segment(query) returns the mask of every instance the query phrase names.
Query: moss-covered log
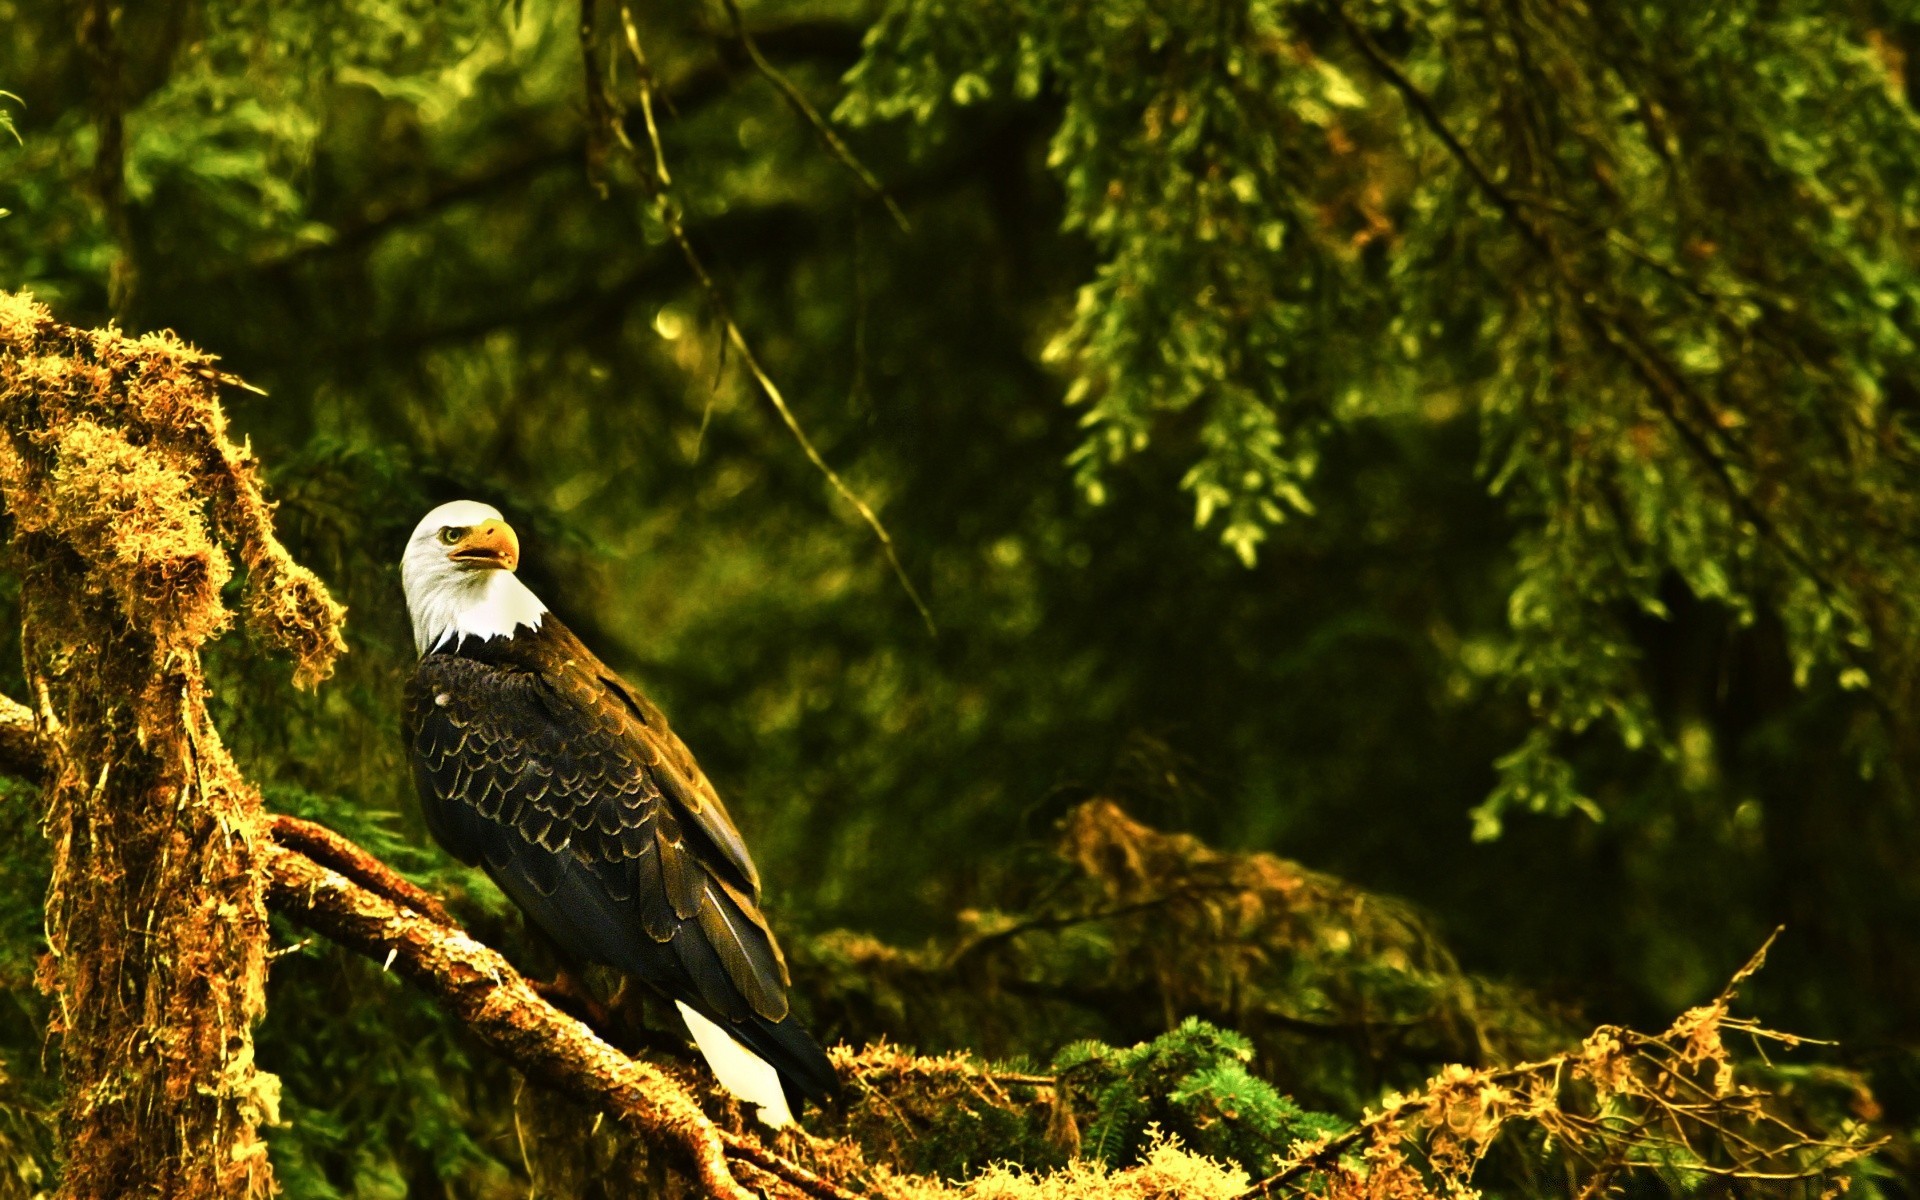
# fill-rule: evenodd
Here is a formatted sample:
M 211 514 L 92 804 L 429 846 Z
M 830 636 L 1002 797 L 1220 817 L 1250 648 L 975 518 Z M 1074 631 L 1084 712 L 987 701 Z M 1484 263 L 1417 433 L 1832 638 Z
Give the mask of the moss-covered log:
M 340 648 L 340 607 L 275 541 L 251 460 L 226 437 L 212 360 L 171 339 L 71 330 L 22 297 L 0 297 L 0 477 L 23 594 L 25 669 L 35 697 L 34 719 L 49 746 L 44 826 L 53 849 L 41 986 L 56 998 L 54 1030 L 65 1080 L 64 1197 L 232 1197 L 270 1194 L 273 1180 L 256 1126 L 275 1117 L 279 1082 L 255 1067 L 251 1029 L 264 1007 L 267 941 L 260 797 L 235 769 L 209 719 L 198 651 L 233 620 L 222 600 L 236 550 L 247 570 L 246 609 L 251 632 L 294 653 L 299 679 L 320 678 Z

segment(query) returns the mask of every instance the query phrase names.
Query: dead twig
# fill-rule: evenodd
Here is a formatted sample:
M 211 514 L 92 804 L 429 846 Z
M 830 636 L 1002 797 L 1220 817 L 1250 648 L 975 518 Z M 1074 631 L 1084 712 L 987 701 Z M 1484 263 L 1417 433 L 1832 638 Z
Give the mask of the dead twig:
M 1601 1026 L 1577 1048 L 1539 1061 L 1476 1071 L 1452 1066 L 1409 1095 L 1395 1096 L 1349 1131 L 1298 1147 L 1289 1161 L 1234 1199 L 1253 1200 L 1306 1184 L 1308 1177 L 1343 1171 L 1342 1159 L 1363 1148 L 1370 1161 L 1401 1163 L 1403 1145 L 1422 1151 L 1439 1174 L 1463 1186 L 1488 1145 L 1511 1122 L 1531 1122 L 1589 1167 L 1596 1187 L 1637 1164 L 1635 1155 L 1654 1147 L 1672 1151 L 1687 1163 L 1686 1170 L 1720 1178 L 1780 1181 L 1816 1178 L 1872 1152 L 1886 1142 L 1856 1130 L 1834 1139 L 1806 1134 L 1764 1107 L 1763 1093 L 1733 1084 L 1733 1065 L 1720 1036 L 1727 1031 L 1793 1044 L 1806 1040 L 1765 1029 L 1750 1019 L 1730 1017 L 1726 1009 L 1741 985 L 1760 969 L 1780 930 L 1776 929 L 1711 1002 L 1687 1011 L 1658 1036 Z M 1585 1083 L 1608 1120 L 1581 1111 L 1561 1091 L 1572 1081 Z M 1716 1142 L 1732 1161 L 1712 1162 L 1695 1142 L 1704 1136 Z M 1637 1114 L 1623 1125 L 1623 1113 Z

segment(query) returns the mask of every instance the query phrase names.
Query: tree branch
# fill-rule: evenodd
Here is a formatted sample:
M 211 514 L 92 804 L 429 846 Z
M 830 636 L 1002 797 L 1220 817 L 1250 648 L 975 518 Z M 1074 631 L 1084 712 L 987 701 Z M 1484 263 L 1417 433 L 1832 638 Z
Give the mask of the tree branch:
M 344 876 L 361 887 L 402 907 L 409 908 L 441 925 L 458 928 L 438 896 L 414 883 L 349 839 L 318 823 L 284 814 L 268 814 L 269 830 L 276 843 Z
M 727 1149 L 718 1130 L 680 1085 L 655 1066 L 626 1058 L 579 1022 L 551 1007 L 498 953 L 458 931 L 371 892 L 295 850 L 279 846 L 267 857 L 271 906 L 330 939 L 384 964 L 431 994 L 477 1038 L 535 1080 L 600 1107 L 649 1140 L 678 1148 L 707 1193 L 718 1200 L 754 1200 L 726 1166 Z
M 723 1130 L 710 1121 L 681 1083 L 651 1063 L 628 1058 L 579 1021 L 555 1008 L 499 954 L 447 921 L 439 902 L 343 836 L 305 821 L 276 816 L 273 829 L 295 828 L 303 839 L 319 831 L 329 854 L 339 855 L 354 871 L 422 897 L 442 914 L 438 919 L 368 888 L 288 845 L 278 845 L 269 860 L 269 905 L 308 928 L 389 968 L 431 995 L 485 1045 L 531 1079 L 603 1109 L 648 1141 L 678 1149 L 707 1193 L 718 1200 L 755 1200 L 733 1175 L 727 1160 L 746 1163 L 817 1200 L 854 1200 L 852 1194 L 750 1138 Z
M 555 1008 L 496 951 L 472 938 L 455 924 L 438 897 L 413 883 L 348 838 L 311 821 L 273 813 L 266 822 L 275 843 L 266 856 L 268 902 L 278 912 L 397 973 L 432 996 L 486 1046 L 529 1078 L 602 1109 L 645 1140 L 677 1150 L 707 1194 L 715 1200 L 757 1200 L 734 1176 L 728 1160 L 747 1164 L 813 1200 L 855 1200 L 852 1194 L 750 1138 L 721 1129 L 708 1119 L 684 1086 L 654 1064 L 628 1058 L 576 1019 Z M 48 776 L 49 741 L 36 729 L 32 710 L 0 694 L 0 772 L 37 782 Z
M 764 54 L 755 36 L 747 26 L 736 0 L 722 0 L 734 34 L 759 72 L 770 82 L 813 129 L 831 154 L 877 198 L 881 201 L 896 224 L 904 232 L 910 232 L 910 224 L 903 211 L 876 176 L 852 151 L 799 89 Z M 669 184 L 663 158 L 658 157 L 658 135 L 653 123 L 650 102 L 647 108 L 648 131 L 656 149 L 657 173 L 663 185 Z M 632 51 L 645 70 L 645 63 L 628 9 L 623 4 L 622 14 Z
M 9 697 L 0 694 L 0 772 L 35 783 L 44 783 L 50 774 L 47 760 L 47 746 L 37 728 L 32 710 Z

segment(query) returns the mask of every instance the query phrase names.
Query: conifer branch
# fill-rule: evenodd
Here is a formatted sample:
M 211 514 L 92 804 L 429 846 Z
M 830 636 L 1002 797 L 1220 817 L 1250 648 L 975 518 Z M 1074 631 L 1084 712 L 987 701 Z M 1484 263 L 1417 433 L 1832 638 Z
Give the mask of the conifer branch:
M 1734 462 L 1713 443 L 1714 436 L 1725 437 L 1727 423 L 1653 346 L 1616 313 L 1604 306 L 1592 290 L 1576 280 L 1552 238 L 1528 216 L 1522 201 L 1500 184 L 1448 124 L 1434 100 L 1400 69 L 1340 0 L 1329 0 L 1330 11 L 1369 67 L 1398 94 L 1479 191 L 1558 278 L 1578 317 L 1642 384 L 1654 408 L 1727 495 L 1731 507 L 1742 516 L 1830 601 L 1840 597 L 1841 590 L 1801 543 L 1787 533 L 1734 474 Z M 1697 426 L 1682 413 L 1683 405 L 1700 411 L 1702 423 Z

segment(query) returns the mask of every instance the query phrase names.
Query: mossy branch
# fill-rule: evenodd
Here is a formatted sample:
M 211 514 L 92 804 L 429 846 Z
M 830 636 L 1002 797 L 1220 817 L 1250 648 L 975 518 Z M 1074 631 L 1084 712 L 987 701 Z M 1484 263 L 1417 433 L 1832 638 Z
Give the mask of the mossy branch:
M 284 848 L 301 853 L 321 866 L 333 870 L 367 891 L 448 927 L 455 924 L 439 897 L 417 885 L 349 839 L 316 822 L 284 814 L 268 814 L 269 827 L 274 841 Z M 4 753 L 4 724 L 0 724 L 0 753 Z M 6 715 L 0 711 L 0 723 Z
M 578 1021 L 553 1008 L 500 954 L 455 929 L 363 887 L 297 851 L 281 845 L 269 858 L 269 905 L 311 929 L 386 966 L 429 993 L 484 1044 L 534 1080 L 600 1107 L 649 1141 L 679 1149 L 706 1193 L 717 1200 L 755 1200 L 728 1168 L 728 1141 L 679 1084 L 654 1065 L 627 1058 Z
M 554 1007 L 496 951 L 474 939 L 454 924 L 438 897 L 414 884 L 354 841 L 315 823 L 278 813 L 265 818 L 275 843 L 265 858 L 268 903 L 276 911 L 395 972 L 428 993 L 485 1045 L 531 1079 L 593 1105 L 619 1120 L 648 1142 L 677 1149 L 707 1193 L 718 1200 L 756 1200 L 729 1169 L 728 1160 L 744 1163 L 815 1200 L 852 1200 L 851 1194 L 780 1154 L 711 1122 L 685 1088 L 655 1065 L 629 1058 L 576 1019 Z M 51 748 L 34 727 L 30 709 L 0 695 L 0 771 L 31 780 L 45 779 Z

